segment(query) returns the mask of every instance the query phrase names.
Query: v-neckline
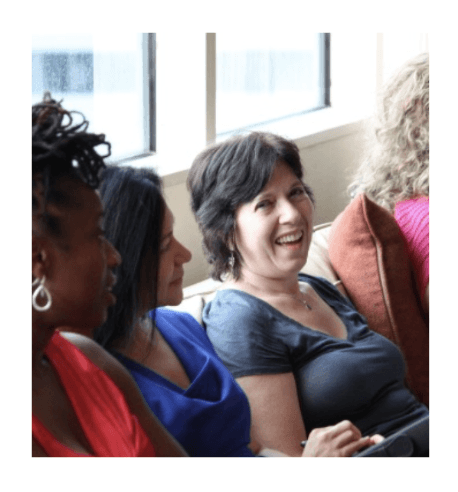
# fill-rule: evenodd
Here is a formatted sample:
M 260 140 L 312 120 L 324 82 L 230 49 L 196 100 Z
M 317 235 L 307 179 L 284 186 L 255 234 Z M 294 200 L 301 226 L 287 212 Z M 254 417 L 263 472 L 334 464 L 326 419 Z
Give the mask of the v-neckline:
M 185 388 L 175 383 L 165 376 L 161 374 L 152 368 L 126 354 L 113 350 L 114 353 L 134 364 L 138 367 L 144 372 L 154 375 L 154 377 L 174 389 L 178 389 L 184 394 L 189 391 L 193 384 L 194 379 L 190 377 L 189 369 L 183 360 L 180 356 L 179 352 L 176 347 L 171 344 L 167 336 L 156 326 L 155 328 L 159 333 L 162 337 L 164 341 L 168 346 L 175 356 L 179 362 L 181 366 L 189 381 L 189 385 Z
M 303 324 L 288 316 L 272 305 L 266 301 L 254 295 L 242 290 L 233 288 L 226 289 L 221 289 L 216 293 L 221 292 L 238 292 L 255 299 L 259 302 L 267 306 L 271 310 L 273 311 L 275 315 L 279 315 L 288 320 L 298 325 L 301 329 L 305 329 L 312 333 L 322 335 L 331 339 L 346 342 L 351 342 L 350 335 L 349 327 L 344 319 L 340 318 L 345 328 L 346 334 L 345 338 L 336 337 L 327 333 L 309 327 Z M 312 286 L 311 286 L 323 302 L 327 302 L 317 290 Z M 333 310 L 338 317 L 338 315 L 334 307 L 328 303 L 327 303 L 329 307 Z M 299 280 L 299 282 L 304 282 L 310 284 L 305 280 Z

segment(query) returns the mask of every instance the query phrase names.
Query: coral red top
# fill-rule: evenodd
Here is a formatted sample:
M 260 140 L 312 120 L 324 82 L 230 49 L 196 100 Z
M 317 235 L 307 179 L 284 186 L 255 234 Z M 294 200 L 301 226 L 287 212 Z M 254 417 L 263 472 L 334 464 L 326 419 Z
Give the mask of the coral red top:
M 422 298 L 429 281 L 429 197 L 423 197 L 403 201 L 396 203 L 394 216 L 406 240 L 408 253 L 416 275 L 419 288 Z
M 76 414 L 80 425 L 93 451 L 95 456 L 106 457 L 151 457 L 155 456 L 155 449 L 136 418 L 132 413 L 121 391 L 109 376 L 88 359 L 79 349 L 56 332 L 51 339 L 44 352 L 58 375 Z M 75 452 L 58 441 L 33 414 L 32 417 L 32 435 L 48 456 L 59 457 L 68 457 L 89 456 Z

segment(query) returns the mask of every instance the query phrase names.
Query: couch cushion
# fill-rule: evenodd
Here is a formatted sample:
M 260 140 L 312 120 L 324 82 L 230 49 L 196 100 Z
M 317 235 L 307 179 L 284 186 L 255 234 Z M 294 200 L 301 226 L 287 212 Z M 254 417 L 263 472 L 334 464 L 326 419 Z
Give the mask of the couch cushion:
M 407 367 L 406 381 L 422 403 L 429 404 L 429 325 L 420 305 L 413 278 L 413 273 L 401 234 L 396 222 L 390 213 L 361 194 L 355 198 L 337 218 L 332 225 L 329 240 L 329 254 L 332 265 L 345 286 L 348 295 L 360 313 L 366 317 L 370 328 L 396 343 L 403 351 Z
M 191 315 L 202 325 L 202 315 L 203 309 L 206 303 L 210 301 L 216 294 L 216 287 L 212 292 L 204 293 L 196 293 L 188 297 L 184 297 L 183 301 L 181 302 L 179 306 L 168 306 L 168 308 L 174 310 L 187 313 Z
M 300 272 L 315 276 L 324 277 L 336 286 L 343 295 L 348 296 L 342 283 L 334 269 L 329 258 L 328 249 L 329 236 L 332 223 L 329 222 L 315 226 L 309 250 L 307 262 Z

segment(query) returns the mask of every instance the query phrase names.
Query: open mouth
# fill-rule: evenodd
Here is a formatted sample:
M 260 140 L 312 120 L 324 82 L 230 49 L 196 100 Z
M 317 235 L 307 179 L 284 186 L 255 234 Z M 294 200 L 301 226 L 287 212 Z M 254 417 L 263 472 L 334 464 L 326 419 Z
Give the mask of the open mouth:
M 279 238 L 275 241 L 276 244 L 281 245 L 295 245 L 300 243 L 302 239 L 303 235 L 303 231 L 298 231 L 297 233 L 285 235 Z

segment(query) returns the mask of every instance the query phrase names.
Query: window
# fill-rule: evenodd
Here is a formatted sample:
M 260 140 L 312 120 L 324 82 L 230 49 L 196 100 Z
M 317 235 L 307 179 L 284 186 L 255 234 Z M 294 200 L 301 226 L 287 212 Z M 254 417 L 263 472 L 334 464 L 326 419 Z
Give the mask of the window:
M 284 33 L 280 36 L 265 34 L 216 34 L 216 135 L 220 136 L 240 129 L 253 127 L 257 125 L 319 109 L 329 106 L 330 77 L 329 72 L 329 34 L 305 33 L 295 34 Z
M 55 100 L 62 100 L 65 109 L 81 111 L 90 122 L 90 131 L 105 134 L 107 139 L 112 145 L 112 158 L 119 159 L 137 157 L 155 151 L 155 34 L 125 34 L 119 33 L 115 35 L 86 35 L 82 34 L 50 35 L 36 35 L 32 37 L 32 104 L 42 100 L 43 92 L 49 90 Z
M 413 52 L 427 50 L 427 34 L 419 44 L 417 35 L 336 32 L 332 34 L 332 47 L 329 33 L 301 33 L 289 36 L 273 32 L 270 36 L 237 34 L 190 32 L 183 33 L 172 30 L 165 30 L 159 34 L 74 34 L 32 36 L 33 47 L 32 62 L 33 102 L 41 101 L 43 90 L 50 89 L 55 99 L 63 99 L 65 107 L 82 111 L 90 122 L 90 131 L 105 133 L 112 146 L 112 160 L 125 162 L 133 166 L 152 166 L 162 175 L 167 177 L 167 186 L 181 183 L 195 156 L 210 142 L 226 139 L 232 132 L 256 129 L 277 133 L 294 140 L 303 148 L 359 130 L 361 122 L 372 113 L 377 89 L 390 65 L 407 57 L 407 49 Z

